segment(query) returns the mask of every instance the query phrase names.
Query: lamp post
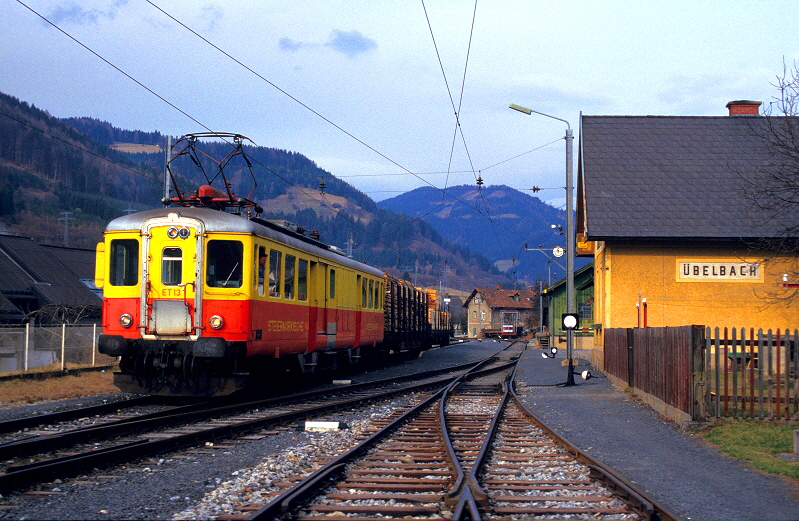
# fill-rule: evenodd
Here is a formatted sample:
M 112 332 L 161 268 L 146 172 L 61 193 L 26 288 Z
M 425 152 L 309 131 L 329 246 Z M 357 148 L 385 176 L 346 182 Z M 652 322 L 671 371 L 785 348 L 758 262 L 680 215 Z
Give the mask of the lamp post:
M 575 310 L 574 270 L 575 244 L 573 208 L 573 132 L 568 121 L 511 103 L 510 108 L 529 115 L 534 113 L 564 122 L 567 126 L 565 135 L 566 147 L 566 229 L 565 233 L 566 239 L 566 267 L 567 289 L 567 312 L 564 316 L 563 324 L 567 333 L 567 347 L 568 369 L 567 379 L 563 386 L 575 386 L 573 367 L 574 330 L 577 324 L 573 321 Z

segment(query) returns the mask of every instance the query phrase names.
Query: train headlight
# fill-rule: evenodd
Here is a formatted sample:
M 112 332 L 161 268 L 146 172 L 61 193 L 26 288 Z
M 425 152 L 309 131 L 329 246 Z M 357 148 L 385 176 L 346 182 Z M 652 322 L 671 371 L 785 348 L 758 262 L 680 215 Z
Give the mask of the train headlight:
M 120 316 L 120 323 L 123 327 L 128 328 L 133 324 L 133 318 L 129 313 L 128 315 L 127 313 Z
M 222 328 L 224 324 L 224 322 L 221 316 L 215 315 L 211 317 L 210 316 L 209 323 L 210 327 L 216 330 L 218 330 Z

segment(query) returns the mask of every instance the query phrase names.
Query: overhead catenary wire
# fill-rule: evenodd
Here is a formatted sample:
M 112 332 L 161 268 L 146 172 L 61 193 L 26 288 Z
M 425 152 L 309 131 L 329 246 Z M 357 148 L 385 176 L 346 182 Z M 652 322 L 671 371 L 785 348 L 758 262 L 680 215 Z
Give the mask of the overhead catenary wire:
M 150 93 L 206 130 L 213 132 L 211 128 L 201 122 L 179 107 L 156 92 L 152 89 L 105 58 L 97 52 L 87 46 L 20 0 L 16 1 L 27 9 L 89 52 Z M 180 22 L 157 6 L 148 0 L 148 2 L 191 32 L 237 63 L 282 92 L 298 103 L 352 138 L 407 172 L 411 175 L 417 175 L 395 161 L 386 156 L 301 102 L 234 58 L 224 51 Z M 295 185 L 261 163 L 255 162 L 288 184 L 313 197 L 304 189 Z M 480 214 L 484 213 L 481 210 L 450 194 L 445 194 L 467 207 Z M 395 250 L 397 249 L 387 244 L 380 237 L 375 237 L 376 240 L 390 248 Z M 442 189 L 424 181 L 429 185 L 438 190 Z M 330 207 L 330 211 L 339 212 L 335 209 Z M 417 176 L 420 180 L 425 181 L 420 176 Z
M 150 0 L 145 0 L 152 6 L 179 25 L 187 30 L 210 46 L 283 94 L 301 106 L 337 129 L 387 160 L 396 166 L 434 188 L 441 191 L 447 196 L 456 200 L 468 208 L 472 209 L 477 213 L 489 219 L 493 226 L 499 224 L 492 220 L 489 215 L 485 215 L 483 211 L 463 200 L 446 193 L 446 191 L 434 185 L 416 174 L 396 161 L 390 158 L 353 134 L 349 132 L 283 89 L 212 42 L 160 7 Z M 525 239 L 511 230 L 507 230 L 522 239 Z M 454 109 L 454 100 L 452 103 Z
M 460 120 L 460 114 L 461 112 L 466 79 L 466 72 L 468 68 L 468 59 L 470 54 L 477 8 L 477 0 L 475 0 L 466 59 L 464 70 L 458 107 L 456 108 L 452 95 L 438 48 L 430 19 L 424 0 L 421 0 L 421 2 L 436 54 L 447 92 L 455 117 L 455 127 L 450 152 L 449 164 L 451 165 L 456 137 L 459 133 L 468 159 L 474 175 L 474 167 L 463 132 Z M 485 208 L 486 212 L 486 216 L 489 220 L 497 245 L 500 249 L 504 258 L 506 256 L 503 246 L 496 229 L 494 220 L 491 218 L 489 206 L 481 191 L 482 179 L 478 173 L 475 180 L 478 187 L 478 192 Z M 446 193 L 446 187 L 448 183 L 448 175 L 442 194 L 442 204 Z M 429 215 L 433 210 L 432 208 L 428 213 L 423 216 Z

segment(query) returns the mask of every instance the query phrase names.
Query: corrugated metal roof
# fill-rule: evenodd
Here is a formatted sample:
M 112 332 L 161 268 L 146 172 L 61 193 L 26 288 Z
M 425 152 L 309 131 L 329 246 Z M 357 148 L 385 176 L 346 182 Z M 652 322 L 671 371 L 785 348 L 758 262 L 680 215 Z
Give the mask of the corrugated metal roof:
M 0 293 L 0 322 L 18 322 L 24 319 L 25 315 L 22 311 L 4 296 Z
M 87 257 L 84 251 L 65 248 L 56 255 L 52 254 L 54 248 L 46 248 L 27 237 L 0 236 L 0 269 L 7 268 L 9 276 L 0 277 L 0 292 L 8 294 L 14 292 L 29 292 L 39 297 L 40 303 L 71 306 L 100 306 L 101 298 L 90 290 L 80 279 L 60 261 L 58 257 L 66 259 L 72 257 L 67 263 L 74 265 L 85 263 L 87 258 L 91 258 L 91 271 L 93 271 L 93 256 Z
M 94 279 L 95 255 L 95 251 L 91 250 L 42 245 L 45 251 L 54 257 L 78 279 Z
M 766 117 L 583 116 L 581 122 L 578 205 L 582 207 L 578 216 L 589 240 L 602 240 L 614 238 L 662 238 L 729 239 L 778 237 L 792 221 L 795 226 L 799 217 L 797 209 L 771 219 L 753 206 L 749 181 L 756 180 L 774 159 L 763 139 L 756 134 L 765 132 Z

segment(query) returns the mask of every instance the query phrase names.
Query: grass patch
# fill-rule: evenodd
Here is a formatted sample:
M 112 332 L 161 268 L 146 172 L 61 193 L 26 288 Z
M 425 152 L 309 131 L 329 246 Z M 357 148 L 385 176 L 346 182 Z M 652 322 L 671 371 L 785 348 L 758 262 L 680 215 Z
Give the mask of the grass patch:
M 699 429 L 699 433 L 709 442 L 718 447 L 719 451 L 734 458 L 748 462 L 755 468 L 764 472 L 771 474 L 784 476 L 792 479 L 799 480 L 799 462 L 790 462 L 780 459 L 777 455 L 781 453 L 793 453 L 793 433 L 797 426 L 744 421 L 727 421 L 721 420 Z
M 99 372 L 92 371 L 73 375 L 35 379 L 14 379 L 0 382 L 0 401 L 3 407 L 7 408 L 46 401 L 69 399 L 108 393 L 118 392 L 118 388 L 113 385 L 113 375 L 111 371 Z

